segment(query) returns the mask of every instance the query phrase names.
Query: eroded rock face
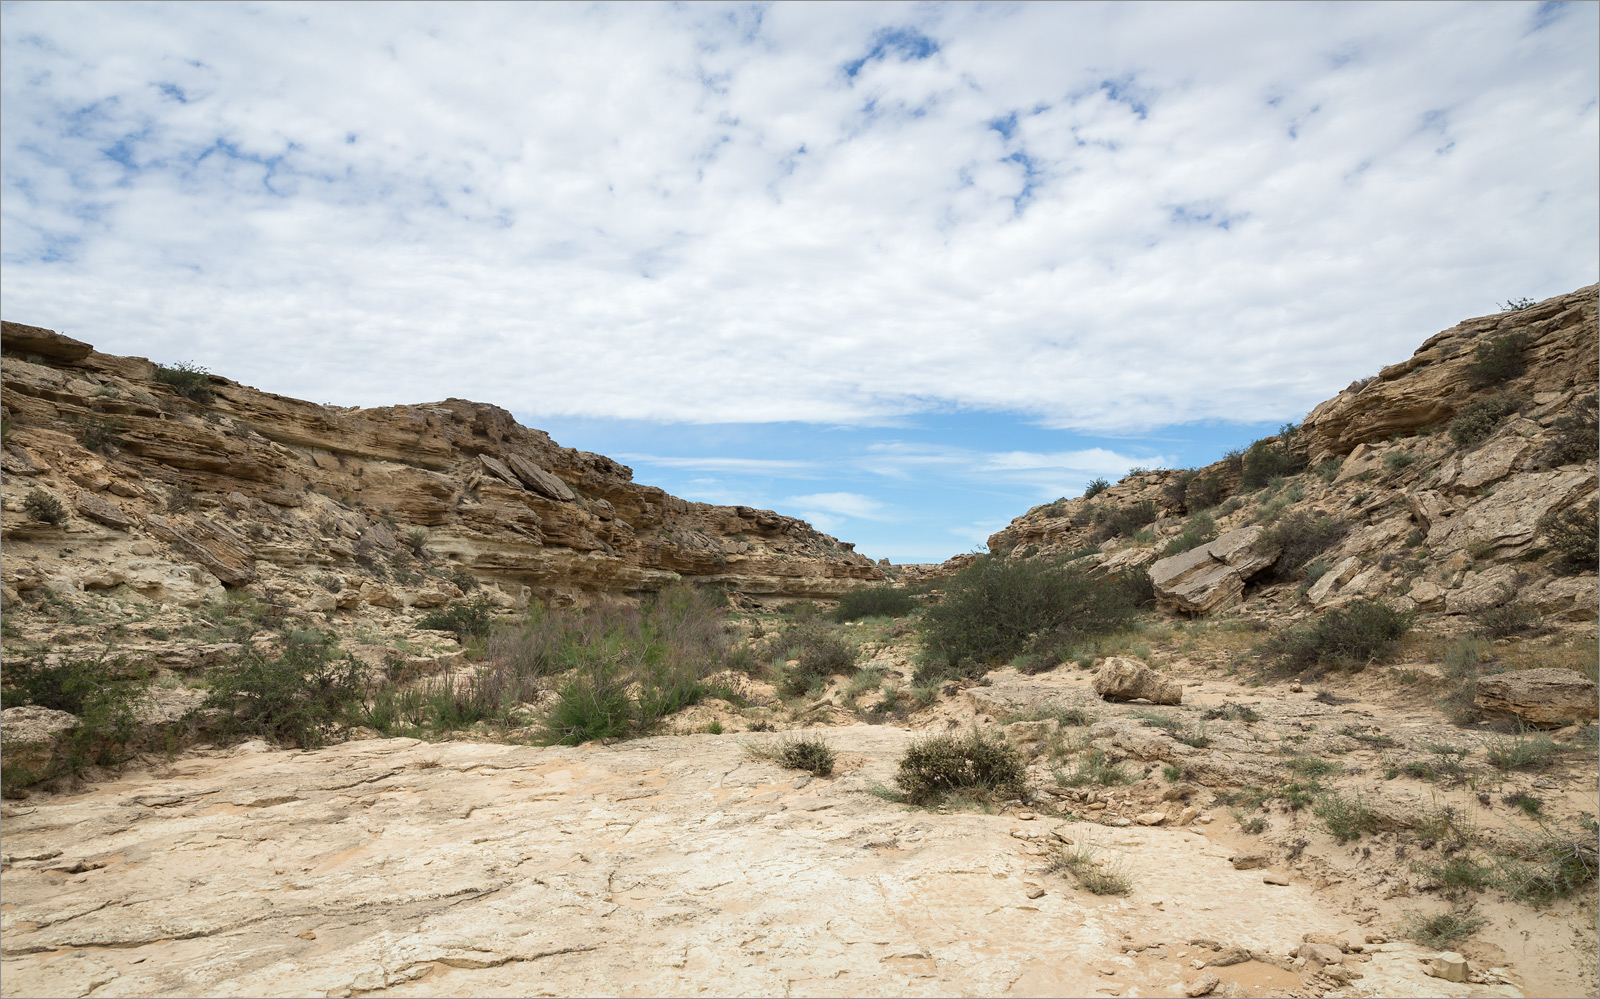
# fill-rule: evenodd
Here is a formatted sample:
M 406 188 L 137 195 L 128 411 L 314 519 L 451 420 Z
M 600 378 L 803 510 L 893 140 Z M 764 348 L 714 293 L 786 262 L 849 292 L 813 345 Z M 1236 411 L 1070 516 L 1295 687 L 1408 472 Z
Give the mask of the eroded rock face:
M 1174 705 L 1182 703 L 1182 685 L 1166 679 L 1141 661 L 1123 657 L 1110 657 L 1098 667 L 1093 683 L 1094 690 L 1101 698 L 1116 700 L 1133 700 L 1144 699 L 1160 705 Z
M 409 600 L 374 565 L 424 534 L 416 543 L 435 569 L 444 560 L 525 604 L 527 596 L 565 600 L 654 590 L 686 576 L 750 594 L 829 597 L 885 579 L 884 568 L 800 520 L 748 507 L 693 503 L 632 481 L 632 470 L 604 456 L 560 447 L 541 431 L 522 427 L 502 408 L 460 400 L 362 410 L 323 406 L 267 393 L 212 375 L 213 401 L 198 404 L 156 380 L 156 365 L 141 358 L 110 356 L 45 329 L 6 322 L 3 379 L 6 411 L 15 431 L 3 454 L 8 497 L 3 524 L 6 598 L 47 583 L 65 593 L 80 592 L 128 556 L 119 546 L 131 539 L 155 545 L 157 557 L 192 566 L 232 589 L 274 584 L 285 575 L 337 572 L 357 591 L 364 582 L 395 591 L 389 606 L 435 606 L 440 589 L 433 583 L 408 587 Z M 64 529 L 31 521 L 14 500 L 33 488 L 54 496 L 74 515 Z M 306 597 L 320 611 L 328 599 Z
M 1211 542 L 1187 552 L 1154 562 L 1149 571 L 1158 601 L 1163 608 L 1193 614 L 1204 613 L 1226 607 L 1238 601 L 1248 580 L 1273 564 L 1279 555 L 1279 549 L 1272 547 L 1258 548 L 1256 544 L 1264 529 L 1260 526 L 1250 526 L 1231 531 Z
M 1485 714 L 1515 717 L 1538 727 L 1553 728 L 1595 720 L 1597 716 L 1597 685 L 1573 670 L 1555 668 L 1538 668 L 1483 677 L 1479 680 L 1475 703 Z

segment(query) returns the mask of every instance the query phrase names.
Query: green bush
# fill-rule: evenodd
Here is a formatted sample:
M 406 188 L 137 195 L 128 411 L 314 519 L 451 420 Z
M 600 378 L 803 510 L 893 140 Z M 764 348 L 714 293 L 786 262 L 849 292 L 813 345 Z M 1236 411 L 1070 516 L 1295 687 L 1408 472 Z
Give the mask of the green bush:
M 1433 950 L 1443 950 L 1453 943 L 1470 937 L 1488 921 L 1469 912 L 1443 912 L 1427 916 L 1414 913 L 1408 916 L 1402 930 L 1403 935 Z
M 1155 521 L 1159 515 L 1154 500 L 1147 500 L 1122 506 L 1099 506 L 1092 515 L 1093 530 L 1092 534 L 1096 541 L 1104 541 L 1112 537 L 1132 535 L 1141 528 Z
M 1163 551 L 1163 555 L 1168 557 L 1188 551 L 1210 542 L 1217 537 L 1215 519 L 1203 513 L 1194 515 L 1186 522 L 1182 531 L 1169 540 Z
M 36 768 L 24 761 L 28 755 L 9 745 L 0 763 L 0 796 L 17 797 L 28 787 L 63 777 L 76 777 L 92 766 L 113 766 L 132 756 L 139 729 L 135 709 L 149 685 L 148 675 L 130 666 L 125 657 L 111 658 L 108 651 L 90 658 L 63 654 L 53 659 L 42 654 L 27 658 L 7 656 L 4 673 L 4 687 L 0 687 L 0 706 L 34 705 L 75 714 L 78 725 L 55 735 L 55 749 Z
M 1242 455 L 1241 487 L 1250 490 L 1262 488 L 1275 478 L 1293 476 L 1306 468 L 1306 458 L 1292 450 L 1280 434 L 1278 439 L 1268 438 L 1255 442 Z
M 253 648 L 230 666 L 214 674 L 204 707 L 221 709 L 225 712 L 219 724 L 221 737 L 258 736 L 311 749 L 322 745 L 330 731 L 359 706 L 364 694 L 364 665 L 352 659 L 334 659 L 331 650 L 319 641 L 289 641 L 277 656 Z
M 1515 331 L 1477 343 L 1474 352 L 1474 359 L 1466 369 L 1474 387 L 1481 387 L 1506 381 L 1522 375 L 1526 369 L 1524 354 L 1529 342 L 1529 336 L 1523 331 Z
M 1324 483 L 1331 484 L 1337 477 L 1342 467 L 1343 458 L 1329 458 L 1318 465 L 1315 470 L 1318 476 Z
M 40 489 L 33 489 L 24 497 L 23 504 L 25 511 L 36 520 L 58 526 L 67 518 L 66 509 L 56 497 Z
M 1025 792 L 1025 762 L 1016 749 L 1001 741 L 988 739 L 975 731 L 964 736 L 934 735 L 914 741 L 901 759 L 895 781 L 911 803 L 932 804 L 951 792 L 974 793 L 990 796 L 1023 796 Z
M 1580 838 L 1546 827 L 1514 844 L 1498 865 L 1497 885 L 1517 900 L 1539 905 L 1570 896 L 1594 883 L 1600 868 L 1591 817 L 1588 829 Z
M 1364 805 L 1359 796 L 1354 799 L 1347 799 L 1336 792 L 1327 792 L 1317 799 L 1313 811 L 1322 822 L 1327 831 L 1341 843 L 1358 838 L 1363 834 L 1372 834 L 1378 831 L 1378 816 Z
M 1385 659 L 1412 626 L 1413 616 L 1372 600 L 1358 600 L 1345 607 L 1331 610 L 1312 622 L 1283 630 L 1268 641 L 1266 650 L 1289 669 L 1303 669 L 1320 665 L 1359 670 L 1367 664 Z
M 1254 544 L 1258 549 L 1265 551 L 1275 547 L 1280 549 L 1280 553 L 1272 568 L 1273 576 L 1281 581 L 1295 578 L 1308 563 L 1341 540 L 1349 528 L 1342 520 L 1316 511 L 1311 512 L 1297 510 L 1283 515 L 1263 531 Z
M 121 441 L 121 435 L 126 428 L 122 420 L 114 418 L 87 417 L 81 422 L 80 442 L 86 450 L 108 455 L 114 454 Z
M 1390 449 L 1383 455 L 1383 463 L 1386 471 L 1392 475 L 1399 473 L 1416 462 L 1417 455 L 1409 451 L 1398 449 Z
M 155 380 L 172 387 L 176 393 L 201 404 L 210 404 L 215 398 L 210 386 L 210 375 L 208 369 L 189 362 L 178 362 L 169 366 L 158 365 L 156 369 Z
M 559 700 L 544 721 L 545 741 L 552 744 L 577 745 L 587 741 L 625 736 L 635 727 L 635 703 L 629 695 L 626 673 L 620 670 L 608 670 L 597 663 L 565 681 L 558 689 Z
M 1088 482 L 1083 493 L 1083 499 L 1091 499 L 1108 489 L 1111 485 L 1109 481 L 1103 477 L 1099 477 Z
M 1184 493 L 1184 504 L 1187 510 L 1194 512 L 1208 509 L 1220 503 L 1225 497 L 1225 489 L 1221 476 L 1201 474 L 1187 481 Z
M 872 588 L 850 591 L 842 596 L 833 616 L 836 621 L 845 622 L 871 616 L 902 617 L 916 609 L 918 603 L 906 589 L 887 587 L 872 587 Z
M 1541 456 L 1544 461 L 1553 466 L 1593 461 L 1600 457 L 1600 405 L 1595 394 L 1572 401 L 1567 410 L 1553 424 L 1554 435 Z
M 773 760 L 784 767 L 806 771 L 820 777 L 826 777 L 832 774 L 836 761 L 836 753 L 821 736 L 785 736 L 769 746 L 747 745 L 746 751 L 752 758 Z
M 1563 511 L 1547 514 L 1538 521 L 1539 532 L 1546 545 L 1556 555 L 1555 564 L 1563 573 L 1572 574 L 1595 571 L 1597 563 L 1600 559 L 1600 518 L 1594 505 L 1584 502 L 1570 507 Z
M 1462 408 L 1448 425 L 1448 432 L 1452 440 L 1458 447 L 1465 448 L 1473 447 L 1487 439 L 1506 417 L 1517 412 L 1526 404 L 1527 400 L 1519 396 L 1506 393 L 1500 393 L 1485 398 Z
M 1491 740 L 1486 747 L 1486 754 L 1490 764 L 1503 771 L 1543 768 L 1562 752 L 1562 748 L 1546 734 L 1520 731 L 1509 736 Z
M 1489 638 L 1502 638 L 1530 631 L 1541 623 L 1542 615 L 1531 605 L 1523 601 L 1508 599 L 1500 604 L 1479 609 L 1468 615 L 1474 623 L 1479 634 Z
M 1024 652 L 1074 644 L 1082 638 L 1116 631 L 1128 625 L 1142 604 L 1153 599 L 1147 574 L 1131 573 L 1109 579 L 1099 578 L 1051 559 L 1013 560 L 983 555 L 946 583 L 944 599 L 923 612 L 924 662 L 915 675 L 917 684 L 948 677 L 978 675 Z
M 431 611 L 418 621 L 417 627 L 426 630 L 452 631 L 461 639 L 486 636 L 490 631 L 492 604 L 486 599 L 481 597 L 468 603 L 457 603 Z

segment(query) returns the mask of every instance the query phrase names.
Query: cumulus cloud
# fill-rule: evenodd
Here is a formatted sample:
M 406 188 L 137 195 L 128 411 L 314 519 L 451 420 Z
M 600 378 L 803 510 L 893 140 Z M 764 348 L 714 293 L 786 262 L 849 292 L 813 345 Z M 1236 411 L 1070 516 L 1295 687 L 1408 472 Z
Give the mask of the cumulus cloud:
M 872 520 L 884 519 L 886 511 L 883 503 L 866 495 L 848 492 L 827 492 L 792 497 L 788 503 L 803 509 L 852 518 Z
M 939 407 L 1016 411 L 1048 426 L 1115 433 L 1196 420 L 1262 421 L 1302 412 L 1337 386 L 1408 354 L 1425 335 L 1509 297 L 1567 292 L 1600 272 L 1595 5 L 1467 4 L 1407 5 L 335 5 L 9 5 L 0 47 L 0 215 L 7 318 L 64 329 L 109 351 L 190 360 L 278 392 L 368 405 L 466 395 L 528 413 L 675 421 L 886 422 Z M 1108 470 L 1120 457 L 1048 457 L 1074 472 Z M 997 470 L 1034 474 L 1058 467 L 994 455 Z

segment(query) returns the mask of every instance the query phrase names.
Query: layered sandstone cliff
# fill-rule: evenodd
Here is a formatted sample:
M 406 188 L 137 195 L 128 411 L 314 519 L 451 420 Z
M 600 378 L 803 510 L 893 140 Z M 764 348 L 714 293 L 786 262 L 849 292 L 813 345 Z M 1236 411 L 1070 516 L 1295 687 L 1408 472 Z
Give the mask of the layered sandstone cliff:
M 633 481 L 631 469 L 604 456 L 559 446 L 544 432 L 520 426 L 504 408 L 461 400 L 371 409 L 343 409 L 267 393 L 212 374 L 175 386 L 161 379 L 163 368 L 142 358 L 107 355 L 48 330 L 4 323 L 4 596 L 7 603 L 41 588 L 64 597 L 125 587 L 148 600 L 195 606 L 235 589 L 313 612 L 440 605 L 481 581 L 504 603 L 651 591 L 683 576 L 753 594 L 828 597 L 883 578 L 874 563 L 800 520 L 757 509 L 690 502 Z M 58 524 L 27 506 L 29 495 L 62 505 Z

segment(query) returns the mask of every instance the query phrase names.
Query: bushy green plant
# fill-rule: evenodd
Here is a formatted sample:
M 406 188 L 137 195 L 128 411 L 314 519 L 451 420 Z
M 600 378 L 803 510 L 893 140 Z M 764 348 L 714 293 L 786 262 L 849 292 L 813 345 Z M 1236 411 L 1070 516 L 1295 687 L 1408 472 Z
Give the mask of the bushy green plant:
M 1530 631 L 1541 623 L 1542 617 L 1535 607 L 1521 600 L 1507 599 L 1500 603 L 1475 610 L 1468 615 L 1474 623 L 1479 634 L 1489 638 L 1502 638 Z
M 1159 513 L 1153 500 L 1146 500 L 1119 506 L 1103 505 L 1096 508 L 1092 516 L 1093 536 L 1097 541 L 1103 541 L 1113 537 L 1131 535 L 1143 527 L 1155 521 Z
M 1103 477 L 1099 477 L 1092 480 L 1086 484 L 1083 494 L 1083 499 L 1091 499 L 1110 488 L 1110 482 Z
M 1474 359 L 1466 369 L 1474 387 L 1481 387 L 1506 381 L 1522 375 L 1526 369 L 1524 353 L 1529 343 L 1529 336 L 1525 331 L 1517 330 L 1479 342 L 1474 349 Z
M 433 610 L 423 616 L 417 623 L 417 628 L 453 632 L 461 639 L 486 636 L 490 630 L 493 605 L 486 599 L 481 597 L 469 602 L 452 604 Z
M 1415 913 L 1410 914 L 1403 925 L 1402 934 L 1432 950 L 1443 950 L 1455 942 L 1466 939 L 1487 923 L 1486 919 L 1467 912 L 1448 911 L 1426 916 Z
M 789 697 L 800 696 L 820 687 L 833 675 L 850 672 L 860 654 L 855 647 L 819 620 L 808 620 L 779 633 L 769 643 L 769 647 L 783 655 L 793 654 L 796 661 L 783 669 L 777 684 L 780 693 Z
M 1063 844 L 1053 847 L 1048 854 L 1047 869 L 1053 873 L 1066 872 L 1071 874 L 1080 887 L 1096 895 L 1128 895 L 1133 888 L 1133 878 L 1124 865 L 1118 862 L 1108 863 L 1102 862 L 1095 847 L 1086 841 L 1077 841 L 1070 845 Z
M 1328 832 L 1341 843 L 1358 838 L 1363 834 L 1372 834 L 1379 830 L 1377 814 L 1365 806 L 1359 795 L 1352 799 L 1346 798 L 1336 792 L 1326 792 L 1316 800 L 1313 810 Z
M 1543 827 L 1511 844 L 1497 864 L 1498 869 L 1497 886 L 1517 900 L 1539 905 L 1570 896 L 1593 885 L 1600 870 L 1599 861 L 1592 817 L 1585 832 L 1579 837 L 1552 827 Z
M 803 735 L 799 736 L 786 736 L 769 745 L 750 744 L 746 746 L 746 753 L 754 758 L 772 760 L 787 768 L 806 771 L 820 777 L 831 776 L 836 762 L 836 753 L 827 741 L 820 736 Z
M 1492 765 L 1503 771 L 1541 768 L 1547 765 L 1562 752 L 1562 748 L 1547 735 L 1541 732 L 1519 731 L 1509 736 L 1496 738 L 1489 741 L 1486 747 L 1487 758 Z
M 40 489 L 33 489 L 25 496 L 23 502 L 24 509 L 33 519 L 54 525 L 59 525 L 67 518 L 66 509 L 56 497 Z
M 1025 764 L 1019 752 L 1005 742 L 989 739 L 974 731 L 963 736 L 933 735 L 914 741 L 901 759 L 895 781 L 911 803 L 930 805 L 951 792 L 975 793 L 993 796 L 1021 796 L 1025 794 Z
M 1465 448 L 1473 447 L 1487 439 L 1506 417 L 1519 411 L 1528 402 L 1523 397 L 1507 393 L 1500 393 L 1481 399 L 1462 408 L 1448 425 L 1448 432 L 1452 440 L 1458 447 Z
M 833 616 L 836 621 L 845 622 L 871 616 L 902 617 L 916 609 L 917 603 L 911 594 L 903 588 L 885 587 L 870 588 L 850 591 L 842 596 Z
M 1385 452 L 1383 459 L 1385 470 L 1392 475 L 1399 473 L 1416 462 L 1417 455 L 1409 451 L 1396 448 Z
M 1348 531 L 1348 525 L 1338 518 L 1315 511 L 1297 510 L 1284 514 L 1262 532 L 1254 545 L 1263 552 L 1278 547 L 1280 553 L 1272 568 L 1273 577 L 1282 580 L 1294 579 L 1310 561 L 1340 541 Z
M 1594 505 L 1584 502 L 1569 507 L 1565 510 L 1547 514 L 1538 521 L 1538 528 L 1541 539 L 1555 555 L 1555 566 L 1564 573 L 1573 574 L 1594 571 L 1600 558 L 1600 518 Z
M 155 380 L 172 387 L 176 393 L 201 404 L 208 404 L 214 401 L 214 394 L 210 386 L 210 373 L 207 369 L 191 362 L 178 362 L 169 366 L 158 365 L 156 369 Z
M 335 659 L 331 650 L 320 641 L 291 641 L 276 655 L 253 648 L 227 669 L 216 671 L 204 706 L 225 711 L 219 724 L 222 737 L 259 736 L 308 748 L 320 746 L 330 732 L 364 696 L 364 667 L 355 659 Z
M 1188 551 L 1215 540 L 1217 535 L 1215 520 L 1206 514 L 1201 513 L 1193 516 L 1186 522 L 1181 532 L 1169 540 L 1162 554 L 1168 557 Z
M 1551 427 L 1554 432 L 1541 457 L 1547 463 L 1553 466 L 1593 461 L 1600 457 L 1600 404 L 1595 393 L 1573 401 Z
M 1412 625 L 1414 615 L 1400 611 L 1380 602 L 1363 599 L 1327 612 L 1312 622 L 1284 629 L 1268 641 L 1267 650 L 1286 668 L 1301 669 L 1319 665 L 1359 669 L 1371 662 L 1385 659 Z
M 1291 448 L 1285 435 L 1281 434 L 1276 438 L 1267 438 L 1255 442 L 1241 456 L 1241 484 L 1243 488 L 1252 490 L 1261 488 L 1275 478 L 1293 476 L 1306 468 L 1306 458 Z
M 20 796 L 28 787 L 59 778 L 74 778 L 92 766 L 113 766 L 131 757 L 139 731 L 135 709 L 149 687 L 149 674 L 130 665 L 124 656 L 112 657 L 108 651 L 94 656 L 37 654 L 31 657 L 7 657 L 0 700 L 4 707 L 34 705 L 75 714 L 78 724 L 55 735 L 55 746 L 37 767 L 25 759 L 33 754 L 19 752 L 10 745 L 0 762 L 0 796 Z
M 87 450 L 103 454 L 114 454 L 121 441 L 121 435 L 127 427 L 122 420 L 115 418 L 87 417 L 80 424 L 80 442 Z
M 990 556 L 982 556 L 946 583 L 943 601 L 923 612 L 924 662 L 917 672 L 917 683 L 945 677 L 977 675 L 1032 648 L 1039 650 L 1052 646 L 1071 646 L 1083 637 L 1108 633 L 1126 626 L 1148 596 L 1149 576 L 1136 573 L 1105 580 L 1049 559 L 1011 560 Z
M 1337 477 L 1342 467 L 1343 458 L 1328 458 L 1316 467 L 1316 472 L 1321 481 L 1331 484 Z
M 554 744 L 577 745 L 587 741 L 618 737 L 628 734 L 636 725 L 634 700 L 629 696 L 626 670 L 608 670 L 604 664 L 594 663 L 567 679 L 558 689 L 559 700 L 544 721 L 545 741 Z
M 1225 487 L 1220 476 L 1212 474 L 1198 474 L 1186 482 L 1184 493 L 1184 505 L 1191 513 L 1208 509 L 1220 503 L 1225 497 Z

